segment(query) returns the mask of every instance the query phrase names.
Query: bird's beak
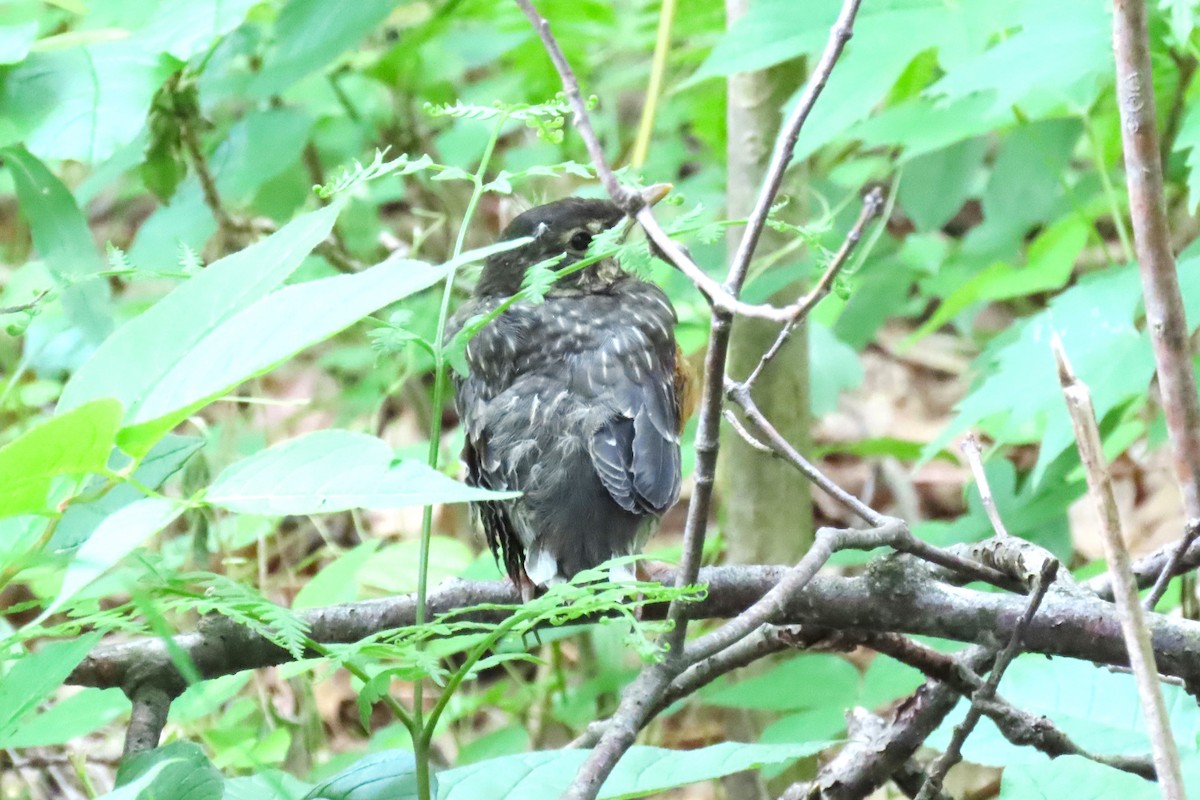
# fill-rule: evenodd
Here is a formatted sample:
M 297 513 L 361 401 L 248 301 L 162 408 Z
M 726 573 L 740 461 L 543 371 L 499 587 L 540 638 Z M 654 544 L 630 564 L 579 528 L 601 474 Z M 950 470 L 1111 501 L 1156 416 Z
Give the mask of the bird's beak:
M 673 185 L 669 183 L 657 183 L 643 189 L 640 193 L 644 201 L 647 206 L 653 206 L 666 197 L 673 189 Z M 623 230 L 620 238 L 622 242 L 624 241 L 632 230 L 636 222 L 635 218 L 630 217 L 625 221 Z

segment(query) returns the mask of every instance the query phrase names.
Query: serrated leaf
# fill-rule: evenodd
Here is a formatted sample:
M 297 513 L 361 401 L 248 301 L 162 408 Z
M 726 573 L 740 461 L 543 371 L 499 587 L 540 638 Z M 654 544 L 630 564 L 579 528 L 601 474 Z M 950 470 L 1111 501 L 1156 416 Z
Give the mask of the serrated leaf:
M 393 466 L 394 452 L 380 439 L 364 434 L 341 430 L 325 430 L 292 439 L 228 467 L 218 475 L 204 498 L 214 506 L 244 513 L 273 515 L 329 513 L 353 508 L 382 509 L 516 497 L 517 493 L 494 493 L 461 484 L 417 461 L 405 461 Z

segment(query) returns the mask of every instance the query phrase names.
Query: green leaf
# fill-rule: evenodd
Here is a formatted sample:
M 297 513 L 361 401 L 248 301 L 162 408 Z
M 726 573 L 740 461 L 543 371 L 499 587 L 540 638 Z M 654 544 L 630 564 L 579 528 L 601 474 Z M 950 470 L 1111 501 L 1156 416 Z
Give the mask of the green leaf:
M 915 157 L 906 164 L 898 192 L 898 201 L 913 221 L 918 231 L 934 231 L 939 229 L 957 213 L 969 196 L 987 149 L 987 141 L 981 137 L 973 137 L 953 144 L 940 150 Z
M 156 775 L 151 784 L 136 795 L 139 800 L 157 800 L 161 798 L 177 798 L 189 800 L 220 800 L 223 794 L 223 779 L 220 773 L 209 761 L 200 747 L 192 742 L 178 741 L 147 751 L 130 754 L 124 757 L 117 772 L 116 782 L 118 787 L 137 781 L 160 765 L 167 764 Z
M 809 324 L 808 339 L 810 379 L 810 405 L 814 416 L 822 416 L 836 410 L 841 393 L 861 386 L 864 375 L 861 363 L 853 348 L 840 340 L 831 329 L 824 325 L 814 322 Z
M 77 475 L 102 471 L 113 447 L 121 414 L 120 402 L 108 399 L 101 399 L 78 407 L 71 412 L 50 419 L 33 428 L 0 450 L 0 517 L 46 512 L 51 479 L 60 475 Z
M 517 493 L 496 493 L 463 485 L 417 461 L 405 461 L 393 466 L 394 452 L 384 441 L 368 435 L 341 430 L 324 430 L 289 440 L 226 468 L 211 485 L 204 499 L 212 505 L 243 513 L 275 515 L 329 513 L 354 508 L 381 509 L 515 497 Z
M 1066 796 L 1074 800 L 1157 800 L 1161 794 L 1156 784 L 1137 776 L 1102 765 L 1080 756 L 1067 755 L 1046 763 L 1013 766 L 1004 771 L 999 799 L 1004 800 L 1060 800 Z
M 147 311 L 123 325 L 70 378 L 59 401 L 59 411 L 69 410 L 98 397 L 115 397 L 123 401 L 129 422 L 137 419 L 138 410 L 175 366 L 221 325 L 268 294 L 300 265 L 306 254 L 329 234 L 340 206 L 335 204 L 297 218 L 268 238 L 215 263 L 171 292 Z
M 766 671 L 738 681 L 721 680 L 715 683 L 699 694 L 705 704 L 718 706 L 753 709 L 797 710 L 831 706 L 843 710 L 854 705 L 858 696 L 859 676 L 857 668 L 841 657 L 825 654 L 803 654 L 788 659 Z
M 222 800 L 285 800 L 300 800 L 311 789 L 310 785 L 279 769 L 260 769 L 253 775 L 228 779 L 225 783 L 225 791 Z
M 1187 169 L 1188 209 L 1193 215 L 1200 206 L 1200 102 L 1193 102 L 1188 108 L 1176 138 L 1174 152 L 1187 151 L 1186 162 Z
M 416 762 L 412 751 L 393 749 L 370 754 L 332 777 L 318 784 L 305 796 L 305 800 L 417 800 Z M 436 792 L 438 788 L 437 776 L 431 776 L 431 790 Z
M 36 40 L 39 28 L 37 21 L 31 21 L 20 23 L 0 26 L 0 64 L 15 64 L 24 60 L 29 53 L 30 45 Z
M 0 680 L 0 740 L 8 740 L 20 731 L 20 721 L 42 702 L 51 696 L 100 639 L 101 633 L 89 633 L 76 638 L 47 644 L 34 653 L 28 654 L 16 660 L 8 671 Z
M 142 131 L 150 102 L 159 85 L 177 68 L 177 63 L 131 38 L 124 41 L 95 44 L 67 49 L 33 53 L 6 77 L 0 100 L 0 117 L 6 117 L 23 135 L 29 151 L 44 159 L 74 159 L 91 165 L 105 160 L 124 145 L 134 140 Z
M 129 712 L 131 704 L 119 688 L 100 689 L 89 687 L 56 703 L 44 712 L 21 722 L 18 728 L 6 737 L 0 737 L 0 747 L 9 748 L 42 747 L 63 744 L 93 732 Z
M 1142 297 L 1135 268 L 1123 267 L 1089 275 L 1051 301 L 1049 308 L 1019 323 L 993 341 L 975 362 L 974 371 L 985 376 L 956 408 L 956 415 L 946 429 L 923 449 L 922 459 L 932 458 L 962 431 L 979 426 L 1000 443 L 1041 442 L 1039 459 L 1031 479 L 1038 484 L 1047 466 L 1074 442 L 1071 425 L 1058 384 L 1055 363 L 1048 344 L 1051 331 L 1058 331 L 1078 376 L 1091 387 L 1098 417 L 1102 417 L 1119 405 L 1144 394 L 1155 369 L 1148 337 L 1133 324 Z
M 342 53 L 352 48 L 395 8 L 394 0 L 361 0 L 339 7 L 337 14 L 330 14 L 328 5 L 322 0 L 290 0 L 281 12 L 274 28 L 277 45 L 265 58 L 261 70 L 250 87 L 250 91 L 261 96 L 276 94 L 288 86 L 312 72 L 323 68 Z
M 362 272 L 288 286 L 260 300 L 208 332 L 194 347 L 163 373 L 127 420 L 133 426 L 123 431 L 119 439 L 121 447 L 135 453 L 147 447 L 186 416 L 249 379 L 263 373 L 303 349 L 331 337 L 373 311 L 430 286 L 443 278 L 447 271 L 418 261 L 390 260 Z
M 370 539 L 344 553 L 323 568 L 303 585 L 291 603 L 292 610 L 296 611 L 348 602 L 358 599 L 358 583 L 356 579 L 359 570 L 374 556 L 380 545 L 380 539 Z
M 167 53 L 184 62 L 208 50 L 214 41 L 240 25 L 248 12 L 259 0 L 167 0 L 158 6 L 153 15 L 138 33 L 137 40 L 149 49 Z
M 768 765 L 784 763 L 815 754 L 836 743 L 826 741 L 792 744 L 770 745 L 727 742 L 687 751 L 675 751 L 656 747 L 634 746 L 621 758 L 600 791 L 599 798 L 606 800 L 643 797 L 675 787 L 682 786 Z M 493 759 L 439 773 L 440 787 L 438 800 L 477 800 L 481 798 L 519 798 L 523 800 L 555 800 L 567 789 L 588 753 L 585 749 L 532 752 Z
M 928 89 L 931 94 L 953 100 L 980 93 L 990 93 L 995 111 L 1018 107 L 1031 116 L 1042 116 L 1063 109 L 1081 112 L 1087 108 L 1098 93 L 1101 83 L 1110 79 L 1114 71 L 1111 46 L 1111 13 L 1106 6 L 1086 0 L 1059 0 L 1049 3 L 1035 1 L 999 4 L 1019 7 L 1021 30 L 1000 39 L 994 47 L 949 69 L 948 74 Z
M 1026 255 L 1028 264 L 1020 267 L 998 262 L 980 272 L 962 284 L 945 298 L 934 314 L 911 335 L 910 340 L 915 340 L 935 331 L 968 307 L 978 302 L 1011 299 L 1061 288 L 1071 278 L 1075 263 L 1086 245 L 1090 226 L 1084 220 L 1071 216 L 1060 220 L 1042 233 L 1029 245 Z
M 118 510 L 144 497 L 143 493 L 128 483 L 121 483 L 104 493 L 102 497 L 87 503 L 72 503 L 57 524 L 47 549 L 53 551 L 73 550 L 87 540 L 103 521 Z M 180 470 L 191 456 L 204 445 L 203 438 L 168 435 L 154 446 L 131 476 L 140 485 L 156 490 L 170 477 Z M 110 458 L 108 466 L 113 470 L 123 469 L 129 461 L 118 452 Z M 85 488 L 84 493 L 98 492 L 107 482 L 107 478 L 96 478 Z
M 39 616 L 39 622 L 61 608 L 79 592 L 151 536 L 163 529 L 183 512 L 184 506 L 177 502 L 166 498 L 155 497 L 139 500 L 123 507 L 104 520 L 90 537 L 81 545 L 68 567 L 58 594 Z
M 18 146 L 0 149 L 0 156 L 12 173 L 22 214 L 30 224 L 34 246 L 63 290 L 62 301 L 68 317 L 84 334 L 90 344 L 97 345 L 113 330 L 109 305 L 110 291 L 107 282 L 99 279 L 86 279 L 88 275 L 101 271 L 105 265 L 96 249 L 87 222 L 67 187 L 26 149 Z
M 1129 674 L 1115 673 L 1076 660 L 1023 654 L 1006 671 L 998 692 L 1006 700 L 1034 714 L 1046 716 L 1083 748 L 1089 751 L 1123 755 L 1147 754 L 1150 747 L 1133 677 Z M 964 759 L 978 764 L 1004 766 L 1042 762 L 1045 758 L 1041 753 L 1009 744 L 990 721 L 984 720 L 963 748 Z M 1195 742 L 1200 729 L 1200 708 L 1181 686 L 1161 684 L 1171 728 L 1184 753 L 1196 751 Z M 929 740 L 930 747 L 945 748 L 955 723 L 966 713 L 967 703 L 961 703 Z

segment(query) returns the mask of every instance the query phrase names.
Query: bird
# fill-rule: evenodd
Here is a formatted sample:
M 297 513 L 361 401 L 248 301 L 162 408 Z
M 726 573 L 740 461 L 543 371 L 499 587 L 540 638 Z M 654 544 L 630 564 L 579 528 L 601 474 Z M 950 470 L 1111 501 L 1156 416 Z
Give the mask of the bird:
M 470 338 L 465 350 L 466 372 L 454 376 L 456 409 L 466 434 L 462 453 L 468 485 L 499 491 L 518 491 L 520 497 L 472 504 L 489 547 L 526 602 L 544 589 L 618 556 L 638 554 L 664 514 L 678 499 L 681 482 L 680 432 L 689 410 L 691 381 L 674 336 L 676 312 L 662 288 L 625 271 L 613 256 L 559 277 L 541 301 L 513 300 L 531 267 L 557 258 L 552 268 L 563 272 L 583 259 L 596 235 L 631 219 L 609 200 L 568 197 L 524 211 L 505 228 L 499 241 L 529 238 L 526 244 L 488 256 L 472 295 L 447 322 L 446 343 L 470 321 L 511 304 Z M 610 580 L 632 580 L 635 573 L 625 562 L 609 569 Z M 662 183 L 642 192 L 647 202 L 656 202 L 670 190 Z

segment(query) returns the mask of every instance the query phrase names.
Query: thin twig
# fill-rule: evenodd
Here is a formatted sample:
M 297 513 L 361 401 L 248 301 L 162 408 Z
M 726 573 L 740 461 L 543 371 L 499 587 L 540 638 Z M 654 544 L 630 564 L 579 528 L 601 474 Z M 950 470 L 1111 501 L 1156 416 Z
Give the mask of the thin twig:
M 974 434 L 968 434 L 961 444 L 961 448 L 966 456 L 980 495 L 982 503 L 996 535 L 1001 538 L 1007 538 L 1009 535 L 1000 516 L 982 464 L 982 453 L 979 441 Z
M 0 307 L 0 315 L 13 314 L 24 312 L 34 309 L 40 302 L 50 294 L 50 290 L 46 289 L 41 291 L 31 300 L 25 303 L 15 305 L 6 307 Z
M 784 346 L 799 323 L 805 319 L 818 302 L 828 294 L 836 277 L 849 260 L 861 240 L 867 225 L 881 213 L 885 203 L 883 189 L 875 186 L 864 197 L 861 212 L 816 285 L 799 300 L 785 309 L 790 315 L 775 341 L 763 355 L 759 362 L 743 382 L 746 387 L 752 387 L 762 371 Z
M 766 418 L 751 397 L 746 385 L 727 378 L 724 382 L 724 389 L 730 399 L 742 409 L 747 419 L 766 438 L 766 443 L 820 488 L 832 496 L 844 506 L 873 527 L 881 527 L 887 522 L 887 517 L 872 509 L 828 478 L 791 446 Z
M 1085 470 L 1088 486 L 1099 516 L 1114 593 L 1114 598 L 1150 739 L 1157 774 L 1164 798 L 1175 800 L 1185 797 L 1179 758 L 1158 679 L 1158 670 L 1150 635 L 1134 582 L 1128 553 L 1121 530 L 1118 508 L 1088 388 L 1075 377 L 1060 340 L 1055 333 L 1051 340 L 1059 372 L 1059 379 L 1075 431 L 1079 454 Z
M 1174 547 L 1158 575 L 1153 586 L 1144 601 L 1144 606 L 1148 611 L 1153 611 L 1169 586 L 1171 580 L 1181 572 L 1180 568 L 1185 555 L 1200 534 L 1200 520 L 1191 519 L 1185 526 L 1185 534 Z
M 984 714 L 980 704 L 993 699 L 1005 671 L 1021 648 L 1023 636 L 1038 609 L 1057 573 L 1058 561 L 1047 561 L 1044 566 L 1030 595 L 1025 612 L 1015 627 L 1006 646 L 997 656 L 987 681 L 972 694 L 971 706 L 964 719 L 955 729 L 948 747 L 934 762 L 930 769 L 926 782 L 916 800 L 931 800 L 942 787 L 942 782 L 949 769 L 961 759 L 961 748 Z
M 733 412 L 732 410 L 727 408 L 723 412 L 723 417 L 740 437 L 747 444 L 754 449 L 774 457 L 779 457 L 779 454 L 772 448 L 753 436 L 745 427 Z
M 1113 31 L 1117 96 L 1121 121 L 1127 191 L 1143 293 L 1147 325 L 1153 345 L 1158 383 L 1176 475 L 1183 496 L 1188 534 L 1167 566 L 1177 565 L 1200 523 L 1200 406 L 1186 317 L 1177 274 L 1166 213 L 1160 144 L 1158 136 L 1145 0 L 1114 0 Z M 1155 602 L 1166 587 L 1156 587 Z M 1172 576 L 1164 570 L 1163 584 Z

